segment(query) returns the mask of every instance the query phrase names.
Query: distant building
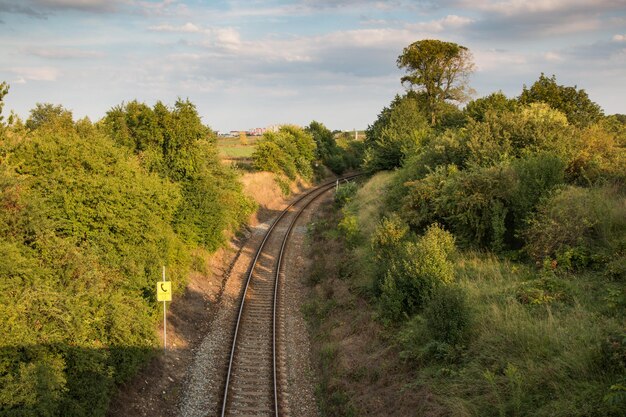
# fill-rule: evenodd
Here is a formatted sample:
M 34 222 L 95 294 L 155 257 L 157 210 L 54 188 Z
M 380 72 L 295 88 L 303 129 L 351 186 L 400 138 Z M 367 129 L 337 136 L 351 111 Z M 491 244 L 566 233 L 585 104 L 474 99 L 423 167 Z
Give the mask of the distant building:
M 266 128 L 262 128 L 258 127 L 257 128 L 253 128 L 249 130 L 248 129 L 247 135 L 252 136 L 260 136 L 264 134 L 266 130 Z
M 235 137 L 239 137 L 242 131 L 248 136 L 261 136 L 267 132 L 278 132 L 281 127 L 288 124 L 274 124 L 266 127 L 260 127 L 252 128 L 246 131 L 232 130 L 228 132 L 218 132 L 217 135 L 222 138 Z

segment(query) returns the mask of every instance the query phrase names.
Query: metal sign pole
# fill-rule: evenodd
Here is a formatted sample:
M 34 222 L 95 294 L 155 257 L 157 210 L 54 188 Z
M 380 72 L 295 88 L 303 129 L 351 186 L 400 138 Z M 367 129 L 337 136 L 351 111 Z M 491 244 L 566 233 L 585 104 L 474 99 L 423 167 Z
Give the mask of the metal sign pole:
M 164 352 L 166 352 L 167 348 L 167 332 L 166 327 L 167 329 L 166 320 L 166 301 L 163 301 L 163 305 L 164 325 Z M 165 272 L 165 266 L 163 266 L 162 269 L 162 279 L 164 283 L 166 281 Z

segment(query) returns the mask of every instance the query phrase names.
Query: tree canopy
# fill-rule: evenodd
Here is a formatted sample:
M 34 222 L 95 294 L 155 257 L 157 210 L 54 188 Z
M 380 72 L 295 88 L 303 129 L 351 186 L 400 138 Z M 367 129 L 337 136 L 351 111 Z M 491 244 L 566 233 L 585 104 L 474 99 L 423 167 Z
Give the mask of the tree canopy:
M 405 155 L 415 149 L 430 130 L 427 120 L 420 108 L 420 103 L 413 93 L 401 97 L 397 95 L 389 107 L 385 107 L 379 115 L 377 120 L 366 130 L 366 144 L 367 148 L 365 162 L 366 169 L 371 171 L 392 169 L 401 166 Z
M 408 84 L 410 89 L 425 93 L 431 125 L 435 125 L 442 110 L 442 105 L 448 100 L 459 102 L 467 101 L 470 91 L 467 81 L 474 67 L 471 54 L 466 47 L 450 42 L 446 42 L 438 40 L 427 39 L 415 42 L 404 48 L 403 53 L 397 58 L 397 66 L 409 73 L 401 78 L 403 84 Z
M 30 116 L 26 122 L 26 127 L 31 130 L 34 130 L 46 125 L 58 127 L 67 130 L 73 128 L 73 119 L 72 112 L 59 105 L 54 105 L 50 103 L 37 103 L 35 108 L 30 111 Z
M 529 88 L 525 86 L 518 100 L 523 104 L 527 104 L 535 102 L 543 102 L 547 104 L 551 107 L 564 113 L 571 124 L 582 127 L 588 126 L 602 119 L 603 113 L 599 105 L 590 100 L 584 89 L 579 89 L 575 86 L 565 86 L 557 84 L 555 75 L 549 78 L 542 73 L 537 81 Z

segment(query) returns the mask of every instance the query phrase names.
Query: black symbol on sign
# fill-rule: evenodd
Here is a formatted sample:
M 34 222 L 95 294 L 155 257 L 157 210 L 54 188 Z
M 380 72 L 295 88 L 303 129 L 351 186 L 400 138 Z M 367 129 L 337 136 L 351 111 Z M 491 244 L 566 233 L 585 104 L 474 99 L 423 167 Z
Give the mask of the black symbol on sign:
M 161 286 L 161 290 L 164 292 L 167 292 L 167 290 L 164 286 L 164 283 L 161 283 L 160 286 Z

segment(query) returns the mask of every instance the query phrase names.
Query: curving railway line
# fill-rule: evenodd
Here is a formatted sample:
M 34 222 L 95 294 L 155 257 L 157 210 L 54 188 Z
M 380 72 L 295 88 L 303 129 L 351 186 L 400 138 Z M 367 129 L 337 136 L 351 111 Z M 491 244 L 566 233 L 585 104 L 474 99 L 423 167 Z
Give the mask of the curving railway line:
M 281 386 L 285 376 L 281 374 L 281 362 L 279 299 L 281 280 L 281 263 L 290 234 L 298 218 L 309 205 L 323 194 L 334 187 L 335 182 L 322 185 L 300 197 L 284 210 L 269 228 L 259 248 L 249 269 L 240 302 L 237 319 L 233 330 L 229 361 L 222 395 L 221 416 L 241 415 L 254 416 L 276 416 L 288 414 L 287 400 L 281 395 Z M 351 175 L 341 180 L 349 180 L 359 175 Z

